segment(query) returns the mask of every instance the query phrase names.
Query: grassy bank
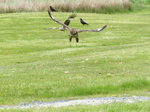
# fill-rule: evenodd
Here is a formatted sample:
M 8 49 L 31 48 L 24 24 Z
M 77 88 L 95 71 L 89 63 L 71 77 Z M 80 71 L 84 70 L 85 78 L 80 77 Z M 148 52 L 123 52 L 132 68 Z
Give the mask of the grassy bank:
M 108 15 L 110 14 L 97 14 L 89 13 L 88 15 L 85 13 L 79 13 L 77 18 L 71 21 L 70 27 L 75 27 L 78 29 L 94 29 L 107 24 L 108 26 L 104 31 L 96 33 L 89 32 L 81 33 L 80 36 L 80 41 L 78 47 L 75 46 L 75 40 L 73 40 L 72 47 L 69 46 L 68 31 L 64 32 L 56 30 L 43 30 L 43 28 L 58 26 L 58 24 L 49 19 L 47 12 L 27 13 L 19 13 L 1 14 L 0 19 L 0 43 L 0 100 L 1 104 L 13 104 L 22 102 L 41 101 L 49 101 L 59 99 L 69 99 L 100 96 L 117 96 L 121 94 L 132 95 L 147 95 L 150 85 L 149 77 L 150 69 L 150 50 L 149 52 L 150 44 L 150 38 L 149 30 L 150 28 L 149 11 L 141 13 L 123 14 Z M 66 20 L 66 16 L 70 16 L 70 13 L 59 13 L 53 13 L 53 15 L 61 21 Z M 79 18 L 82 17 L 91 25 L 87 26 L 84 26 L 79 23 Z
M 25 12 L 46 11 L 48 10 L 50 5 L 51 5 L 56 9 L 59 11 L 72 12 L 89 12 L 106 13 L 124 12 L 130 11 L 132 10 L 131 5 L 132 4 L 128 1 L 130 0 L 109 0 L 109 2 L 106 0 L 99 0 L 101 1 L 93 0 L 88 0 L 88 2 L 85 0 L 54 0 L 20 0 L 2 0 L 0 3 L 0 13 L 20 12 Z

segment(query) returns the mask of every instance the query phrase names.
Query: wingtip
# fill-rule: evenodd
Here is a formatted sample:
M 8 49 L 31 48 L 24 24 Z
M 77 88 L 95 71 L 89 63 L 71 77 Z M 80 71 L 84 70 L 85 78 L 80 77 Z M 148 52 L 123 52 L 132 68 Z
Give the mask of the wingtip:
M 49 10 L 48 9 L 48 14 L 51 15 Z
M 103 29 L 107 27 L 108 26 L 106 25 L 101 28 Z
M 101 31 L 107 27 L 107 25 L 104 26 L 98 29 L 98 31 Z
M 69 17 L 68 19 L 71 20 L 75 18 L 76 16 L 77 18 L 77 14 L 76 13 L 72 13 Z
M 54 19 L 54 17 L 52 16 L 50 11 L 48 9 L 48 13 L 51 18 Z
M 108 26 L 106 25 L 102 27 L 106 28 Z

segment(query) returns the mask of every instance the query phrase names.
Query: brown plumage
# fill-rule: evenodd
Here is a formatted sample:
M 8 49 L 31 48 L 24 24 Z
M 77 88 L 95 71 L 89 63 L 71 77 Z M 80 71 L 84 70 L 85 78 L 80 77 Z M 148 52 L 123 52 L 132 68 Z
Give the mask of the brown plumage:
M 103 30 L 103 29 L 107 27 L 107 25 L 104 26 L 100 28 L 96 29 L 88 30 L 89 29 L 85 30 L 87 29 L 81 30 L 76 30 L 76 28 L 70 28 L 65 24 L 59 21 L 53 17 L 50 11 L 48 11 L 49 15 L 51 19 L 59 24 L 63 25 L 62 26 L 70 31 L 70 33 L 69 37 L 70 35 L 69 39 L 71 43 L 73 37 L 74 38 L 76 39 L 76 43 L 78 43 L 79 42 L 78 33 L 83 32 L 88 32 L 86 31 L 91 32 L 99 32 Z

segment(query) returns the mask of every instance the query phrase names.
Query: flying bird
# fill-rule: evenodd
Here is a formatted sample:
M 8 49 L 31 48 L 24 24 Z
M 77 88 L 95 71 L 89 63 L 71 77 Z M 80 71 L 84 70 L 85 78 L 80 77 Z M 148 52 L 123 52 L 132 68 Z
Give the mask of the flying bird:
M 69 26 L 71 20 L 75 18 L 77 15 L 78 14 L 72 13 L 64 23 L 65 25 Z M 45 30 L 54 29 L 58 29 L 62 31 L 64 31 L 68 29 L 66 27 L 62 25 L 62 27 L 55 27 L 49 28 L 45 28 Z M 50 11 L 48 11 L 49 16 L 50 15 Z
M 84 21 L 83 20 L 81 17 L 80 20 L 81 24 L 86 25 L 84 24 L 89 25 L 89 24 Z
M 51 6 L 50 5 L 50 10 L 53 12 L 58 12 Z
M 69 26 L 71 20 L 75 18 L 77 15 L 78 14 L 72 13 L 64 23 L 65 24 L 68 26 Z
M 70 31 L 69 40 L 71 42 L 73 37 L 74 38 L 76 39 L 76 44 L 79 42 L 78 33 L 83 32 L 89 31 L 90 32 L 99 32 L 106 28 L 108 26 L 106 25 L 97 29 L 87 30 L 89 29 L 80 30 L 76 30 L 76 28 L 71 28 L 69 27 L 65 24 L 61 22 L 54 18 L 56 17 L 52 16 L 51 12 L 49 10 L 48 12 L 51 19 L 59 24 L 60 24 L 64 27 Z M 71 45 L 71 44 L 70 43 L 70 45 Z

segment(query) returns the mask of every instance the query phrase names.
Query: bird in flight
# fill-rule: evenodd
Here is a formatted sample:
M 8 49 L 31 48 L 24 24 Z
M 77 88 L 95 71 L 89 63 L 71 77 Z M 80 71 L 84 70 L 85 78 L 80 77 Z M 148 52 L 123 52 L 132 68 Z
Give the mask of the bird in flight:
M 58 12 L 51 6 L 50 5 L 50 10 L 53 12 Z
M 89 25 L 89 24 L 84 21 L 83 20 L 81 17 L 80 20 L 81 24 L 86 25 L 84 24 Z
M 78 14 L 72 13 L 64 23 L 65 25 L 69 26 L 71 20 L 74 19 L 77 15 Z M 45 28 L 45 30 L 54 29 L 58 29 L 62 31 L 69 30 L 64 26 L 62 24 L 62 27 L 55 27 L 49 28 Z M 50 11 L 48 11 L 49 16 L 50 15 Z
M 60 24 L 64 27 L 70 31 L 69 40 L 71 42 L 73 37 L 74 38 L 76 39 L 76 47 L 78 42 L 79 42 L 78 33 L 83 32 L 88 32 L 86 31 L 93 32 L 99 32 L 106 28 L 108 26 L 106 25 L 97 29 L 87 30 L 89 29 L 77 30 L 75 29 L 77 28 L 71 28 L 69 27 L 65 24 L 61 22 L 54 18 L 56 17 L 52 16 L 51 12 L 49 10 L 48 13 L 51 19 L 59 24 Z M 70 45 L 71 45 L 71 44 L 70 43 Z
M 68 27 L 70 23 L 70 20 L 74 19 L 77 15 L 78 14 L 72 13 L 64 23 L 64 25 L 65 23 Z

